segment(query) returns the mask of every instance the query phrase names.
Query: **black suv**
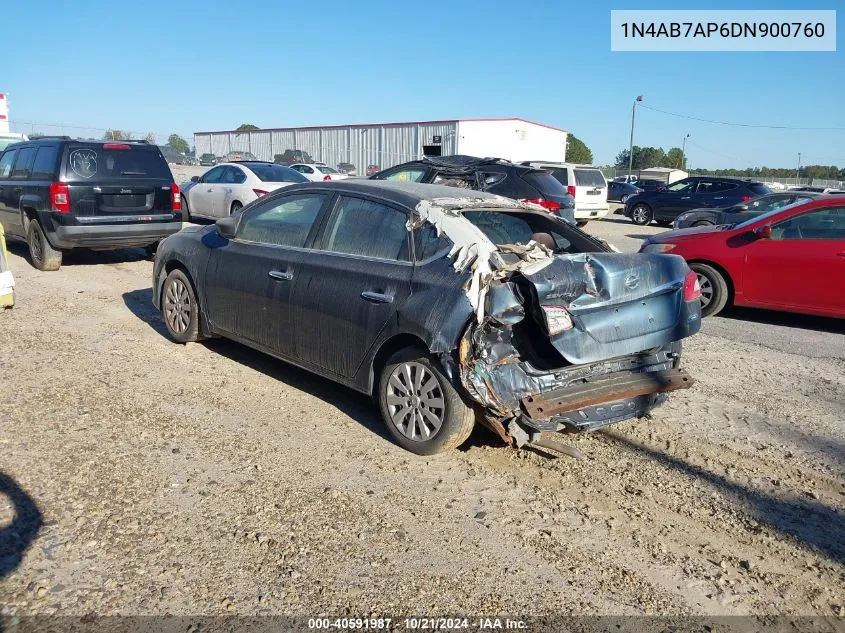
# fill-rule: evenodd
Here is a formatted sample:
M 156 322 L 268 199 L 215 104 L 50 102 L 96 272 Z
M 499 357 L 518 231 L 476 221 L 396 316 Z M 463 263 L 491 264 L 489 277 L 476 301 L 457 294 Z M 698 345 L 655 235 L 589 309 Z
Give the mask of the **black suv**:
M 181 193 L 159 148 L 142 141 L 122 141 L 118 142 L 73 140 L 68 137 L 45 138 L 9 145 L 0 157 L 0 219 L 8 236 L 26 239 L 33 265 L 40 270 L 57 270 L 61 265 L 63 252 L 76 247 L 85 247 L 103 250 L 140 246 L 152 252 L 159 241 L 181 229 Z
M 630 218 L 636 225 L 648 225 L 654 220 L 662 225 L 670 226 L 678 215 L 692 209 L 705 208 L 722 208 L 745 202 L 757 197 L 771 193 L 767 186 L 762 183 L 746 179 L 696 176 L 684 179 L 669 185 L 664 189 L 644 192 L 628 197 L 623 214 Z
M 569 222 L 574 223 L 574 199 L 554 176 L 549 171 L 516 164 L 497 158 L 480 158 L 462 155 L 428 157 L 389 168 L 368 177 L 373 179 L 437 184 L 484 191 L 527 202 L 538 204 L 549 212 Z

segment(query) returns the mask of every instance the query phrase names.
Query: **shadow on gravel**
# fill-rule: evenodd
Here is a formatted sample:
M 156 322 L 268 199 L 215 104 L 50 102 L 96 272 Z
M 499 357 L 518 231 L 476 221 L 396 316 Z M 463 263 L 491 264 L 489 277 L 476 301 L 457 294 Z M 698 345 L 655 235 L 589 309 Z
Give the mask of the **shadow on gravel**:
M 845 541 L 841 538 L 845 531 L 845 518 L 837 510 L 829 508 L 820 502 L 809 499 L 775 497 L 729 480 L 724 477 L 687 462 L 682 459 L 639 444 L 612 432 L 604 432 L 605 436 L 609 441 L 682 474 L 699 480 L 733 499 L 737 505 L 746 509 L 757 522 L 818 550 L 831 560 L 845 562 Z
M 746 307 L 731 307 L 722 312 L 718 316 L 727 319 L 795 328 L 830 333 L 845 333 L 845 325 L 842 320 L 829 317 L 816 316 Z
M 102 251 L 94 251 L 86 249 L 75 249 L 64 254 L 62 260 L 62 266 L 90 266 L 107 264 L 128 263 L 146 260 L 145 250 L 137 248 L 125 248 L 116 250 Z M 15 239 L 7 240 L 7 246 L 9 251 L 29 261 L 28 245 Z
M 42 515 L 34 501 L 25 491 L 21 489 L 13 479 L 0 470 L 0 503 L 8 500 L 13 516 L 11 522 L 6 525 L 0 524 L 0 580 L 17 568 L 21 561 L 24 553 L 35 538 L 42 524 Z
M 137 317 L 148 325 L 154 330 L 166 338 L 169 338 L 166 326 L 159 311 L 155 307 L 152 302 L 152 288 L 146 288 L 124 293 L 122 296 L 124 302 L 128 309 Z

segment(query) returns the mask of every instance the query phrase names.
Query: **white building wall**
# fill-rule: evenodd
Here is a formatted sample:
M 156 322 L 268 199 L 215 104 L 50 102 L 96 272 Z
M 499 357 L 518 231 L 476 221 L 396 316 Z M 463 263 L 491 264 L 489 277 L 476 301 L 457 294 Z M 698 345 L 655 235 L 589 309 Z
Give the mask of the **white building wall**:
M 520 120 L 495 120 L 491 121 L 458 121 L 457 146 L 458 153 L 482 157 L 492 157 L 510 160 L 515 162 L 533 160 L 561 162 L 565 160 L 567 132 Z

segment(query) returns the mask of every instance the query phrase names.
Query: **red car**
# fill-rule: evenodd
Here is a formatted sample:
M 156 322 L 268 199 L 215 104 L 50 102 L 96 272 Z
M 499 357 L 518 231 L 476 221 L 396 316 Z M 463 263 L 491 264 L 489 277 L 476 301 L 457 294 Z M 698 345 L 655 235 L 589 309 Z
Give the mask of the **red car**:
M 834 317 L 845 318 L 845 199 L 839 195 L 796 203 L 735 225 L 699 227 L 667 232 L 650 237 L 641 247 L 640 252 L 677 254 L 685 258 L 690 266 L 698 275 L 701 290 L 702 316 L 709 316 L 719 312 L 730 302 L 737 305 Z

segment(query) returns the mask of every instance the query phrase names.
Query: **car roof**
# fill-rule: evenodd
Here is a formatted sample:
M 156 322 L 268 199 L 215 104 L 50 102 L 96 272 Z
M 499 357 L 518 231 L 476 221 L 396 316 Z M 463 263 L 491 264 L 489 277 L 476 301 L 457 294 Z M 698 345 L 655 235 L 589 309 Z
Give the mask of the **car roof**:
M 519 204 L 491 193 L 440 185 L 382 180 L 354 179 L 345 180 L 301 183 L 287 187 L 279 192 L 289 192 L 301 189 L 330 189 L 339 193 L 362 194 L 374 195 L 398 204 L 413 208 L 423 200 L 432 200 L 442 198 L 454 199 L 469 198 L 476 200 L 502 200 L 503 208 Z

